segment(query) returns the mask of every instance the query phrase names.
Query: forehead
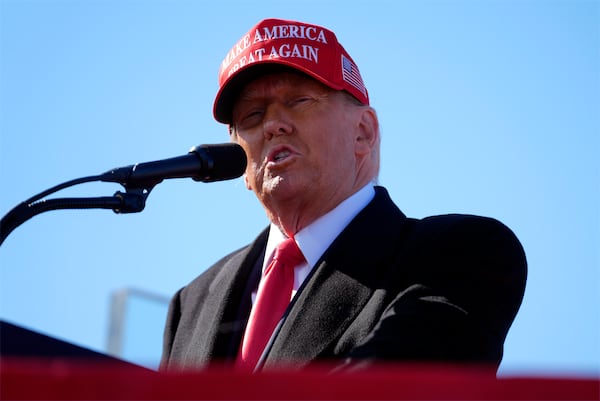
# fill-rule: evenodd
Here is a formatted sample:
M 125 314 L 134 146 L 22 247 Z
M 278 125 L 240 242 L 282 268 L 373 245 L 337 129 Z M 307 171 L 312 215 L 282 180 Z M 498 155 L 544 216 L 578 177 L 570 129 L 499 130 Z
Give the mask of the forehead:
M 249 100 L 271 96 L 280 93 L 293 92 L 301 92 L 308 91 L 321 93 L 333 91 L 333 90 L 305 74 L 288 71 L 284 72 L 276 72 L 262 75 L 249 82 L 241 90 L 233 106 L 240 101 Z

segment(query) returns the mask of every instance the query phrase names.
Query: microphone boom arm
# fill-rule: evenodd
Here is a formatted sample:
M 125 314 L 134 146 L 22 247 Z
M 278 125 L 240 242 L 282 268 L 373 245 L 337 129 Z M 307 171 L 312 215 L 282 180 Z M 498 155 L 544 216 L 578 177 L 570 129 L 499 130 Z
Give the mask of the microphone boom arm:
M 166 178 L 181 178 L 190 177 L 196 181 L 209 182 L 231 179 L 241 176 L 245 171 L 247 160 L 245 152 L 239 145 L 232 143 L 204 145 L 193 147 L 186 156 L 181 156 L 152 162 L 142 163 L 114 169 L 99 175 L 84 177 L 65 182 L 49 189 L 19 204 L 5 215 L 0 221 L 0 246 L 14 229 L 37 214 L 52 210 L 63 209 L 89 209 L 93 208 L 110 209 L 117 213 L 130 213 L 141 212 L 145 207 L 145 203 L 152 189 Z M 78 198 L 61 198 L 46 200 L 42 199 L 51 194 L 65 188 L 79 184 L 96 181 L 119 183 L 125 188 L 126 192 L 117 191 L 112 197 Z
M 105 197 L 69 198 L 40 199 L 61 189 L 86 182 L 101 181 L 102 175 L 98 176 L 86 177 L 66 182 L 45 191 L 19 204 L 6 214 L 0 221 L 0 246 L 11 232 L 26 221 L 39 214 L 53 210 L 76 209 L 111 209 L 116 213 L 136 213 L 144 210 L 146 201 L 153 187 L 141 188 L 133 188 L 125 186 L 126 192 L 117 191 L 112 197 Z

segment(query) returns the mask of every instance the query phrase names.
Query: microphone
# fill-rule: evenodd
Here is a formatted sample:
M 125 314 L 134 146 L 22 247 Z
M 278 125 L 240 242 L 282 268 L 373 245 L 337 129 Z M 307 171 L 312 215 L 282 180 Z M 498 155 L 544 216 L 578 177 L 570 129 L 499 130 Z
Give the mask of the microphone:
M 126 187 L 137 188 L 153 186 L 168 178 L 191 178 L 196 181 L 210 182 L 233 179 L 239 177 L 244 173 L 247 163 L 247 157 L 242 147 L 234 143 L 225 143 L 221 144 L 201 145 L 191 148 L 187 155 L 122 167 L 110 170 L 100 176 L 100 181 L 107 182 L 117 182 Z

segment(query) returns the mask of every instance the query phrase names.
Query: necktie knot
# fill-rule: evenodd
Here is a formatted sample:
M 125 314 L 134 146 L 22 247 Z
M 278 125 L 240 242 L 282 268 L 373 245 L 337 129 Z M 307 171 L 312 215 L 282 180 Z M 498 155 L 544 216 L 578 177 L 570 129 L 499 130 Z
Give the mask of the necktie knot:
M 293 238 L 288 238 L 279 244 L 276 249 L 273 259 L 277 261 L 282 264 L 286 268 L 292 268 L 303 262 L 305 259 L 301 251 Z

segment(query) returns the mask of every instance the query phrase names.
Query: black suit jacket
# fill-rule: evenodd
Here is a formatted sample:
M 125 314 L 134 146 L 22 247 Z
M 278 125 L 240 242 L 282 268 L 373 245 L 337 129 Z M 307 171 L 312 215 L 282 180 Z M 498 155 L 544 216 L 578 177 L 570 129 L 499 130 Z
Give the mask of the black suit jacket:
M 497 367 L 502 357 L 505 337 L 522 301 L 526 278 L 526 259 L 520 242 L 507 227 L 493 219 L 467 215 L 443 215 L 418 220 L 406 217 L 395 205 L 384 188 L 376 187 L 376 196 L 353 220 L 326 251 L 287 310 L 286 316 L 264 354 L 261 363 L 265 368 L 277 366 L 298 369 L 315 362 L 334 362 L 343 366 L 361 366 L 369 361 L 470 362 L 491 364 Z M 253 243 L 223 258 L 175 295 L 171 302 L 165 332 L 162 368 L 206 366 L 210 362 L 234 361 L 250 309 L 250 292 L 256 287 L 267 239 L 266 229 Z

